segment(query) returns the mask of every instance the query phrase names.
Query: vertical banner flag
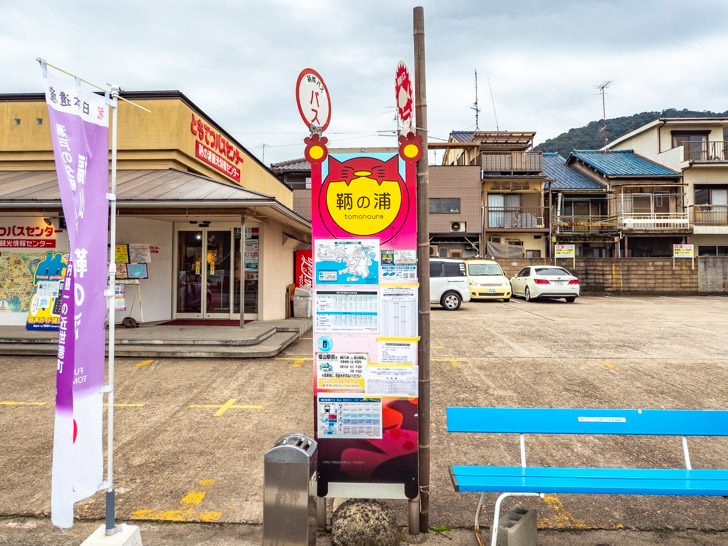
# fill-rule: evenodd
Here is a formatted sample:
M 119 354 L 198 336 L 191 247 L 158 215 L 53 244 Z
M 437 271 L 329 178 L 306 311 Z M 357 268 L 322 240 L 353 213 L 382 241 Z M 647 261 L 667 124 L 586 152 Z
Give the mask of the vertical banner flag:
M 94 494 L 103 480 L 102 422 L 105 352 L 105 327 L 107 272 L 108 192 L 108 111 L 107 98 L 82 87 L 80 79 L 47 70 L 46 63 L 42 62 L 44 81 L 56 167 L 63 210 L 67 223 L 70 251 L 62 297 L 57 368 L 56 417 L 54 435 L 51 511 L 52 523 L 65 529 L 73 525 L 73 503 Z
M 318 496 L 327 496 L 330 483 L 360 484 L 365 491 L 367 484 L 402 485 L 407 498 L 416 498 L 418 494 L 418 302 L 416 211 L 416 164 L 422 154 L 421 138 L 411 133 L 399 137 L 399 148 L 351 153 L 327 148 L 327 139 L 314 131 L 306 140 L 305 157 L 311 165 L 313 254 L 314 404 L 315 434 L 318 445 Z M 307 100 L 313 95 L 299 92 Z

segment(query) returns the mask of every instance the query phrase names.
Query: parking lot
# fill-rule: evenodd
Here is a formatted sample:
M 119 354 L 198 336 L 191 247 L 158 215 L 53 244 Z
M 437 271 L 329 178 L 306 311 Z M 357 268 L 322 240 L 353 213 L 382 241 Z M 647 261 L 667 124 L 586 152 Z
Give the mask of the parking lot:
M 431 314 L 432 392 L 432 459 L 430 525 L 454 528 L 471 528 L 478 495 L 453 492 L 446 467 L 453 464 L 518 465 L 518 436 L 448 435 L 445 429 L 445 407 L 462 406 L 728 409 L 728 297 L 584 297 L 571 304 L 559 301 L 469 302 L 453 313 L 434 306 Z M 115 465 L 118 521 L 207 522 L 232 525 L 239 539 L 249 535 L 259 542 L 262 517 L 263 455 L 281 434 L 296 431 L 313 434 L 311 334 L 275 358 L 254 360 L 118 359 L 116 381 L 116 444 Z M 0 517 L 0 544 L 78 544 L 77 536 L 50 529 L 45 519 L 49 514 L 55 360 L 51 358 L 0 358 L 3 379 L 0 383 Z M 634 530 L 663 532 L 688 530 L 700 540 L 684 544 L 719 544 L 723 536 L 710 533 L 728 530 L 728 500 L 721 498 L 554 495 L 522 503 L 538 508 L 539 528 L 559 530 Z M 623 466 L 682 467 L 684 459 L 679 438 L 585 437 L 529 437 L 526 445 L 530 465 L 563 466 Z M 689 439 L 693 468 L 727 468 L 728 439 Z M 77 504 L 76 515 L 98 525 L 105 515 L 103 494 Z M 489 496 L 482 522 L 489 523 L 496 494 Z M 41 542 L 40 526 L 47 530 L 48 542 Z M 405 525 L 406 513 L 400 510 L 400 521 Z M 180 532 L 171 524 L 168 534 Z M 28 531 L 17 522 L 28 522 Z

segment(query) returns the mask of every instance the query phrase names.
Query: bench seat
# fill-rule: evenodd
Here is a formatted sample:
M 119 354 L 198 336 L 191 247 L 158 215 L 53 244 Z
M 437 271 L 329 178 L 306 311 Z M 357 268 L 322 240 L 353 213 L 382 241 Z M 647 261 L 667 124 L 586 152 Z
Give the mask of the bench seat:
M 728 470 L 691 469 L 578 468 L 546 467 L 452 466 L 450 472 L 455 490 L 461 492 L 505 492 L 607 494 L 674 495 L 724 496 L 728 490 Z

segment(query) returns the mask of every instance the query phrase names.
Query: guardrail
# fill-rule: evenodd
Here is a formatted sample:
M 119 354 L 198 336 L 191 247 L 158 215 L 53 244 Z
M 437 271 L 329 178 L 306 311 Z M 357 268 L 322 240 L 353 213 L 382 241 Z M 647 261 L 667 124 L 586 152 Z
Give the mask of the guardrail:
M 547 227 L 545 220 L 545 207 L 486 207 L 485 211 L 486 227 L 490 229 L 526 229 L 543 228 Z
M 689 161 L 728 161 L 728 141 L 705 141 L 703 142 L 686 142 L 682 143 L 684 150 L 684 160 Z
M 690 230 L 690 221 L 687 213 L 651 213 L 641 214 L 627 213 L 618 216 L 618 224 L 620 229 L 627 230 L 669 231 L 682 230 Z
M 694 225 L 728 226 L 728 205 L 693 205 L 692 216 L 692 220 Z
M 554 225 L 557 234 L 600 234 L 618 231 L 617 216 L 597 215 L 575 215 L 571 216 L 561 215 L 556 218 Z

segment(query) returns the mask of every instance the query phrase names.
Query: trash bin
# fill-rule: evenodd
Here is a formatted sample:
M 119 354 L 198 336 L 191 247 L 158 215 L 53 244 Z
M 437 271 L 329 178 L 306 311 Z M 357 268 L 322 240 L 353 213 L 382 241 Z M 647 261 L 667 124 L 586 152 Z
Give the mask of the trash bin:
M 316 500 L 317 482 L 316 477 L 317 455 L 317 441 L 302 434 L 295 433 L 282 436 L 264 456 L 264 501 L 263 524 L 263 544 L 272 546 L 293 545 L 315 545 L 317 524 Z
M 311 290 L 305 288 L 297 287 L 294 292 L 293 298 L 293 316 L 296 318 L 310 318 L 312 315 L 312 294 Z

